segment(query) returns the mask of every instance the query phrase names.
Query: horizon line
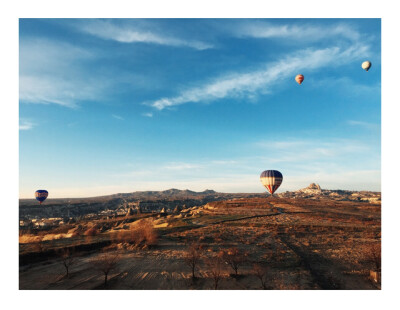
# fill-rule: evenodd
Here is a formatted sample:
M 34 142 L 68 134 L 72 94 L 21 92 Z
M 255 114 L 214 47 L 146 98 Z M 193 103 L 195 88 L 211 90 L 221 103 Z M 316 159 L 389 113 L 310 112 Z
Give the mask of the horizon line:
M 163 192 L 171 190 L 186 191 L 190 191 L 196 193 L 202 193 L 208 191 L 212 191 L 216 193 L 225 194 L 260 194 L 267 193 L 270 195 L 267 190 L 259 192 L 219 192 L 212 189 L 206 189 L 202 191 L 196 191 L 188 189 L 169 188 L 165 190 L 145 190 L 129 192 L 119 192 L 110 194 L 95 196 L 70 197 L 55 197 L 49 198 L 46 200 L 57 199 L 85 199 L 105 197 L 109 196 L 125 194 L 139 193 L 152 192 Z M 339 191 L 358 192 L 368 192 L 381 193 L 381 191 L 365 190 L 357 190 L 337 189 L 333 189 L 321 188 L 321 190 Z M 303 189 L 307 188 L 309 186 L 295 190 L 291 190 L 281 191 L 275 194 L 289 192 L 294 192 Z M 19 200 L 35 200 L 35 197 L 29 198 L 25 198 L 19 197 Z

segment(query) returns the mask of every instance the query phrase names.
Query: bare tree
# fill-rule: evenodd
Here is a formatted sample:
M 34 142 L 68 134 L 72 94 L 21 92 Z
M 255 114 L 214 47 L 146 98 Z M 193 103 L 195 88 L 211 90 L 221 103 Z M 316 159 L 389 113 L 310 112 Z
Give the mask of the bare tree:
M 267 289 L 266 283 L 267 279 L 268 268 L 266 266 L 262 265 L 255 263 L 257 264 L 253 264 L 253 272 L 254 274 L 260 281 L 263 289 Z
M 243 265 L 246 261 L 246 253 L 245 253 L 237 248 L 238 247 L 234 247 L 229 249 L 221 251 L 219 254 L 223 261 L 230 265 L 233 270 L 234 270 L 236 278 L 238 275 L 238 271 L 239 267 Z
M 119 258 L 119 253 L 114 253 L 106 252 L 108 253 L 103 253 L 99 255 L 92 260 L 93 267 L 97 270 L 101 271 L 104 275 L 104 286 L 108 285 L 107 284 L 108 275 L 111 270 L 115 269 L 117 264 L 118 264 Z
M 196 267 L 200 261 L 202 254 L 202 246 L 198 243 L 191 243 L 188 248 L 187 251 L 184 256 L 184 260 L 187 265 L 191 268 L 192 273 L 192 277 L 194 280 L 195 276 L 195 271 Z
M 217 254 L 216 256 L 210 257 L 206 262 L 206 264 L 211 275 L 214 281 L 214 289 L 217 290 L 219 282 L 222 277 L 222 259 Z
M 75 255 L 72 250 L 71 250 L 67 248 L 63 248 L 58 253 L 62 260 L 62 263 L 66 270 L 66 277 L 69 277 L 69 269 L 75 262 Z

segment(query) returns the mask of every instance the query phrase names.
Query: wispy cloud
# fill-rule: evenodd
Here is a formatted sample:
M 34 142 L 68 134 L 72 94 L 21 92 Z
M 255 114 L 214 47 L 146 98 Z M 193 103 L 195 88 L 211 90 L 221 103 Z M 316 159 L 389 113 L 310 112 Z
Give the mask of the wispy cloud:
M 313 139 L 284 139 L 281 141 L 261 141 L 254 144 L 260 150 L 264 150 L 265 156 L 261 155 L 251 161 L 261 166 L 269 167 L 273 167 L 288 175 L 285 179 L 285 188 L 292 190 L 304 187 L 312 182 L 320 183 L 323 188 L 334 189 L 341 189 L 360 190 L 368 188 L 375 190 L 380 190 L 380 147 L 375 143 L 353 139 Z
M 299 175 L 291 175 L 284 178 L 284 184 L 281 189 L 282 191 L 291 190 L 295 190 L 306 187 L 311 183 L 318 183 L 323 189 L 336 189 L 359 190 L 366 190 L 381 191 L 381 171 L 376 169 L 367 170 L 357 169 L 338 169 L 334 171 L 322 171 L 324 170 L 317 171 L 311 170 L 303 172 Z
M 154 89 L 163 82 L 156 77 L 127 70 L 121 70 L 116 73 L 115 68 L 109 67 L 102 62 L 103 58 L 111 57 L 108 53 L 103 53 L 94 47 L 86 49 L 75 45 L 57 40 L 40 38 L 20 37 L 20 66 L 19 93 L 20 101 L 24 103 L 45 104 L 54 104 L 70 108 L 79 108 L 82 102 L 89 101 L 103 102 L 114 99 L 116 93 L 128 87 L 132 89 Z M 94 62 L 99 65 L 93 66 Z M 155 79 L 159 82 L 154 83 Z
M 256 92 L 267 92 L 271 91 L 273 86 L 289 76 L 294 74 L 300 70 L 313 70 L 331 65 L 334 62 L 336 66 L 342 64 L 365 55 L 369 48 L 369 46 L 361 44 L 354 44 L 346 48 L 333 47 L 322 49 L 309 49 L 302 52 L 289 55 L 276 62 L 264 64 L 262 70 L 239 74 L 234 74 L 227 76 L 223 76 L 203 85 L 182 91 L 179 96 L 167 98 L 161 98 L 152 102 L 143 103 L 149 105 L 159 110 L 163 110 L 164 108 L 183 104 L 191 102 L 208 102 L 227 97 L 253 96 Z
M 338 162 L 341 157 L 352 156 L 358 156 L 360 159 L 360 154 L 365 154 L 371 151 L 373 147 L 366 143 L 350 139 L 336 139 L 332 140 L 322 139 L 316 139 L 292 140 L 279 141 L 262 141 L 255 143 L 256 147 L 267 150 L 269 155 L 265 157 L 265 161 L 273 163 L 294 163 L 305 164 L 309 167 L 316 167 L 319 163 L 326 164 L 326 162 Z
M 33 129 L 36 124 L 28 120 L 26 120 L 20 119 L 19 124 L 19 130 L 29 130 Z
M 48 40 L 40 39 L 20 39 L 20 66 L 19 95 L 22 102 L 41 104 L 56 104 L 76 109 L 78 100 L 94 100 L 102 97 L 102 91 L 105 87 L 105 82 L 99 79 L 95 79 L 86 72 L 83 67 L 84 62 L 94 57 L 90 52 L 70 44 Z
M 112 114 L 112 117 L 119 120 L 124 120 L 124 118 L 118 115 L 114 114 Z
M 145 177 L 154 178 L 154 171 L 157 171 L 157 177 L 161 179 L 174 177 L 172 178 L 190 177 L 196 179 L 200 176 L 208 175 L 217 169 L 225 166 L 230 165 L 238 164 L 238 162 L 234 160 L 225 160 L 200 161 L 186 162 L 169 162 L 161 164 L 156 164 L 152 163 L 150 169 L 146 169 L 144 165 L 130 164 L 129 167 L 134 169 L 128 172 L 124 172 L 113 176 L 120 177 L 136 177 L 147 178 Z
M 282 38 L 287 40 L 284 42 L 299 41 L 304 41 L 308 42 L 312 41 L 331 40 L 335 37 L 340 37 L 354 41 L 359 40 L 361 36 L 360 33 L 348 24 L 339 24 L 327 26 L 318 26 L 307 23 L 300 25 L 277 25 L 262 21 L 245 21 L 241 23 L 237 23 L 236 26 L 230 27 L 233 34 L 239 37 L 268 38 L 268 39 L 277 38 Z
M 325 143 L 321 140 L 313 140 L 288 140 L 283 142 L 263 141 L 258 144 L 258 148 L 269 150 L 267 156 L 253 156 L 210 161 L 172 162 L 165 164 L 136 165 L 136 169 L 109 176 L 122 182 L 121 187 L 130 182 L 136 185 L 131 188 L 147 190 L 161 190 L 173 187 L 183 189 L 202 190 L 209 188 L 219 191 L 231 192 L 262 192 L 263 188 L 260 183 L 259 176 L 262 170 L 270 168 L 280 170 L 284 175 L 284 182 L 279 191 L 296 190 L 307 186 L 313 182 L 319 183 L 323 188 L 336 189 L 364 190 L 368 188 L 372 190 L 380 190 L 380 174 L 379 165 L 370 164 L 358 166 L 354 161 L 364 161 L 365 157 L 359 155 L 366 154 L 375 160 L 370 147 L 362 143 L 352 140 L 341 140 L 329 141 Z M 352 163 L 342 159 L 347 157 L 353 158 Z M 157 171 L 156 176 L 153 171 Z
M 149 112 L 147 113 L 143 113 L 142 115 L 146 117 L 153 117 L 153 113 Z
M 173 170 L 190 170 L 197 169 L 202 167 L 203 166 L 199 164 L 187 163 L 170 163 L 162 167 L 162 169 Z
M 347 123 L 352 126 L 357 126 L 362 127 L 364 128 L 373 130 L 380 129 L 380 125 L 375 123 L 371 123 L 362 121 L 352 120 L 348 120 Z
M 211 44 L 200 41 L 183 39 L 145 29 L 141 29 L 142 27 L 135 26 L 131 24 L 116 24 L 110 21 L 96 20 L 88 21 L 80 24 L 79 29 L 82 31 L 106 40 L 111 40 L 123 43 L 134 43 L 138 42 L 180 47 L 187 47 L 199 50 L 205 50 L 213 47 Z
M 342 93 L 345 92 L 347 97 L 355 97 L 360 98 L 360 96 L 365 97 L 371 98 L 372 96 L 378 100 L 380 100 L 381 90 L 381 83 L 371 84 L 363 84 L 347 76 L 343 76 L 341 77 L 330 77 L 312 80 L 311 86 L 315 89 L 323 88 L 326 89 L 340 89 Z

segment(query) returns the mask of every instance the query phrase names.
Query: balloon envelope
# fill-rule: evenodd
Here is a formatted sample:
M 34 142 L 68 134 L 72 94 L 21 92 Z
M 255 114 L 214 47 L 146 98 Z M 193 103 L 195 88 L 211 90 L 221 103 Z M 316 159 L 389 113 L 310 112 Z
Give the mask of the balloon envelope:
M 283 178 L 282 173 L 276 170 L 266 170 L 261 173 L 260 178 L 261 183 L 266 187 L 268 191 L 272 194 L 278 189 L 282 182 Z
M 44 190 L 38 190 L 35 192 L 35 196 L 37 200 L 38 200 L 40 204 L 48 197 L 48 191 Z
M 295 78 L 296 82 L 300 85 L 301 85 L 304 79 L 304 76 L 300 74 L 298 74 Z
M 372 65 L 370 61 L 364 61 L 362 64 L 362 68 L 367 71 L 370 69 L 371 65 Z

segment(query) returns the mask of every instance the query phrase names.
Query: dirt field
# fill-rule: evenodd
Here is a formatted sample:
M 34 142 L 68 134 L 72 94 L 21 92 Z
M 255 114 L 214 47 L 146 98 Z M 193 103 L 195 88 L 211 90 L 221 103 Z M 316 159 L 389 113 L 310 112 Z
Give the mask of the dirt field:
M 84 222 L 68 228 L 77 231 L 80 224 L 80 233 L 72 234 L 67 238 L 37 242 L 20 242 L 20 289 L 216 289 L 323 289 L 380 289 L 380 281 L 370 279 L 370 271 L 379 271 L 380 264 L 381 212 L 380 205 L 358 202 L 303 199 L 286 199 L 269 197 L 212 202 L 204 206 L 187 209 L 178 214 L 150 217 L 146 219 L 132 218 L 115 219 L 112 223 Z M 150 222 L 158 236 L 158 240 L 152 244 L 129 242 L 118 237 L 122 234 L 136 234 L 138 224 L 142 221 Z M 116 264 L 108 273 L 106 286 L 104 282 L 104 274 L 94 262 L 103 256 L 114 257 Z M 70 248 L 74 257 L 67 277 L 62 258 L 57 254 L 61 248 Z M 199 260 L 195 267 L 195 279 L 190 266 L 187 261 L 190 246 L 198 246 Z M 90 227 L 94 227 L 99 230 L 93 237 L 82 233 Z M 237 260 L 237 276 L 229 261 L 230 257 Z M 257 266 L 262 272 L 262 282 L 256 274 Z M 218 278 L 217 286 L 214 278 Z

